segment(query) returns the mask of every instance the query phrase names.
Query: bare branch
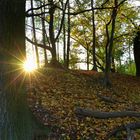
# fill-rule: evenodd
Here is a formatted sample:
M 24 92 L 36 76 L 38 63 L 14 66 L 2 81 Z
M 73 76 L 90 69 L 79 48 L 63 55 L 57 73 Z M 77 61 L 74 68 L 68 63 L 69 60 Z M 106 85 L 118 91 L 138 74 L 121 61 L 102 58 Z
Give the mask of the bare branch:
M 33 10 L 38 10 L 46 6 L 51 5 L 49 4 L 45 4 L 40 6 L 39 7 L 33 8 L 28 9 L 26 12 L 27 15 L 28 13 L 29 12 Z
M 49 46 L 45 46 L 42 44 L 36 43 L 32 41 L 32 40 L 27 37 L 25 37 L 27 41 L 34 45 L 37 45 L 39 47 L 44 48 L 50 51 L 52 51 L 52 48 Z
M 67 0 L 65 4 L 62 17 L 59 31 L 55 39 L 55 42 L 57 40 L 61 32 L 63 25 L 65 16 L 65 12 L 68 2 L 68 0 Z

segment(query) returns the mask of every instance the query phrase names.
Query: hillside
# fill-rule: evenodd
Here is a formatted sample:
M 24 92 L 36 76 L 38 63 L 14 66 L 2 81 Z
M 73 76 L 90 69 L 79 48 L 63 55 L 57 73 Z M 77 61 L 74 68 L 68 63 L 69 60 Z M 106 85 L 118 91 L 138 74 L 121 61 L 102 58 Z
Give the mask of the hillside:
M 115 129 L 117 133 L 116 139 L 123 140 L 127 137 L 135 137 L 136 140 L 140 139 L 140 132 L 137 128 L 140 128 L 140 89 L 140 79 L 132 76 L 127 75 L 123 75 L 116 73 L 110 75 L 112 83 L 112 88 L 108 89 L 102 86 L 103 80 L 103 74 L 92 71 L 72 71 L 49 69 L 44 69 L 38 71 L 31 75 L 29 84 L 28 85 L 28 102 L 31 109 L 38 120 L 44 125 L 48 127 L 52 130 L 50 137 L 56 139 L 69 139 L 76 140 L 80 139 L 89 140 L 102 140 L 106 139 L 112 135 L 114 135 L 113 130 Z M 135 132 L 130 130 L 129 135 L 124 132 L 120 133 L 126 127 L 127 131 L 130 128 L 137 129 Z M 109 112 L 113 112 L 118 115 L 114 117 L 110 116 Z M 132 124 L 134 127 L 128 127 Z M 112 136 L 111 140 L 115 139 Z M 121 114 L 121 117 L 117 116 Z

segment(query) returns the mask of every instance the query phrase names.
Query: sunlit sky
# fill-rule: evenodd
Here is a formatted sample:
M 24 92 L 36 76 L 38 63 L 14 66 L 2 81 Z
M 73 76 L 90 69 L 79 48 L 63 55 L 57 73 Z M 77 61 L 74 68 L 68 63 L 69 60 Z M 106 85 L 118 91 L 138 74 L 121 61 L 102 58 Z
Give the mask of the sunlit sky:
M 134 4 L 136 6 L 140 6 L 140 1 L 138 0 L 133 0 L 132 4 Z

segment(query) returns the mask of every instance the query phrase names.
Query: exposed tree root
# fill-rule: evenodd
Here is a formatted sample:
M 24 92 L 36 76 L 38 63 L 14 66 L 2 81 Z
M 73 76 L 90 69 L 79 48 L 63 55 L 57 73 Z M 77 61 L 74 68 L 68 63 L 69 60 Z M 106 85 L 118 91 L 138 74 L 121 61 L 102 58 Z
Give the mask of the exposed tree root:
M 125 125 L 122 125 L 116 128 L 107 134 L 106 138 L 105 139 L 105 140 L 109 140 L 111 137 L 115 136 L 118 132 L 126 130 L 124 131 L 127 131 L 128 134 L 127 137 L 128 140 L 133 140 L 133 134 L 131 130 L 133 130 L 140 129 L 140 122 L 132 122 L 134 123 L 129 123 Z
M 133 111 L 129 111 L 115 112 L 105 112 L 90 110 L 91 109 L 76 108 L 75 112 L 76 114 L 77 115 L 85 117 L 92 117 L 100 119 L 116 118 L 119 117 L 140 117 L 140 113 L 138 112 Z
M 98 94 L 95 95 L 103 101 L 107 103 L 114 103 L 112 104 L 117 103 L 124 103 L 126 102 L 122 102 L 112 98 L 113 97 L 104 96 L 100 94 L 96 93 Z
M 116 103 L 118 102 L 114 99 L 110 97 L 105 96 L 101 96 L 103 95 L 97 93 L 97 94 L 95 95 L 103 101 L 109 103 Z

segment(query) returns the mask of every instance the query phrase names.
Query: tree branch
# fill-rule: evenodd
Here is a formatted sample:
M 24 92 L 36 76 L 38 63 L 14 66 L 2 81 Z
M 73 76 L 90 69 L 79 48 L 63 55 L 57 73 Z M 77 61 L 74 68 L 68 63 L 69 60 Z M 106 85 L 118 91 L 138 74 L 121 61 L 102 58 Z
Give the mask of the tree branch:
M 62 17 L 59 31 L 55 39 L 56 42 L 61 32 L 63 25 L 65 16 L 65 12 L 68 2 L 68 0 L 67 0 L 65 4 Z
M 27 37 L 25 37 L 27 41 L 34 45 L 37 45 L 39 47 L 44 48 L 50 51 L 52 51 L 52 48 L 49 46 L 44 46 L 43 44 L 39 44 L 34 42 Z
M 34 8 L 32 8 L 29 9 L 24 13 L 29 14 L 27 13 L 33 10 L 38 10 L 46 6 L 51 5 L 49 4 L 45 4 L 38 7 Z

